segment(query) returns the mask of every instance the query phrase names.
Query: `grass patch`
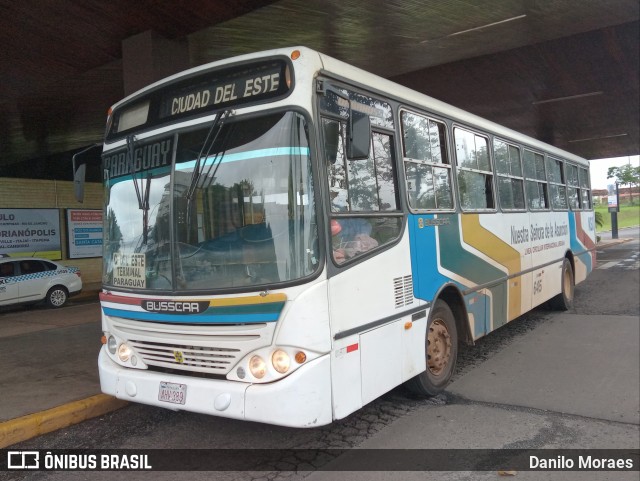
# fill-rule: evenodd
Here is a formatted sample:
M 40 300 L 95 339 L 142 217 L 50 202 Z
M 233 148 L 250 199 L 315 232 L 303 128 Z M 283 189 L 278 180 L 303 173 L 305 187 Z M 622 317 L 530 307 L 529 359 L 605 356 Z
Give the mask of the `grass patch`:
M 618 229 L 640 225 L 640 205 L 622 205 L 617 215 L 618 219 Z M 608 211 L 608 206 L 596 206 L 594 210 L 602 212 L 604 223 L 603 227 L 597 227 L 598 232 L 611 230 L 611 215 Z

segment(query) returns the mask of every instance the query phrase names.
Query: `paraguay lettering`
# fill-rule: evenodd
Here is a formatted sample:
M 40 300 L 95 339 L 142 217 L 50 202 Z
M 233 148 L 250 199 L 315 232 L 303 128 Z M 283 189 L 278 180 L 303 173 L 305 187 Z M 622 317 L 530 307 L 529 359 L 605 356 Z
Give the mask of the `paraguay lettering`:
M 129 254 L 113 253 L 113 277 L 112 281 L 114 286 L 134 288 L 146 288 L 146 277 L 145 268 L 146 262 L 145 255 L 137 253 Z
M 172 139 L 168 139 L 157 142 L 135 147 L 133 161 L 135 172 L 143 170 L 148 170 L 170 165 L 172 144 Z M 124 150 L 117 153 L 103 157 L 103 169 L 108 172 L 109 178 L 113 178 L 118 177 L 132 173 L 127 151 Z

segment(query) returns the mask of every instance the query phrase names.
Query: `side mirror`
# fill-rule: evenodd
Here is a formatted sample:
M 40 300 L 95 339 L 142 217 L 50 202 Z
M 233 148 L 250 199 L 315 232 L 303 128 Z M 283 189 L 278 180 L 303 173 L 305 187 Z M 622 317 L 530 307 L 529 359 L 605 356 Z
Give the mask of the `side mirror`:
M 369 115 L 350 109 L 350 119 L 347 125 L 347 158 L 350 160 L 355 160 L 368 159 L 370 154 L 371 138 L 371 125 Z
M 75 197 L 78 202 L 83 203 L 84 195 L 84 190 L 86 171 L 86 164 L 81 164 L 74 172 L 74 189 Z
M 91 150 L 98 148 L 101 148 L 101 144 L 93 144 L 82 150 L 75 153 L 72 157 L 73 180 L 74 184 L 74 191 L 75 197 L 78 202 L 82 203 L 84 199 L 84 190 L 86 173 L 87 161 L 85 154 Z

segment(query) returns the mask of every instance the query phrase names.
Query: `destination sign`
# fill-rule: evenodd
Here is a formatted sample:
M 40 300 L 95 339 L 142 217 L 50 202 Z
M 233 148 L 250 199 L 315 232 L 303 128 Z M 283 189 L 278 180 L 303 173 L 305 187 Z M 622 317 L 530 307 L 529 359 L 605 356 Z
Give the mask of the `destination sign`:
M 292 84 L 292 74 L 287 60 L 281 58 L 265 60 L 245 65 L 204 71 L 159 87 L 120 106 L 113 112 L 113 122 L 108 127 L 106 138 L 107 142 L 123 137 L 135 131 L 142 131 L 165 123 L 237 106 L 274 100 L 287 96 Z
M 285 70 L 286 64 L 282 62 L 275 62 L 267 65 L 247 69 L 224 76 L 219 76 L 178 89 L 169 92 L 162 96 L 159 118 L 175 117 L 184 114 L 210 110 L 216 110 L 230 106 L 277 97 L 287 92 L 288 88 L 285 77 Z

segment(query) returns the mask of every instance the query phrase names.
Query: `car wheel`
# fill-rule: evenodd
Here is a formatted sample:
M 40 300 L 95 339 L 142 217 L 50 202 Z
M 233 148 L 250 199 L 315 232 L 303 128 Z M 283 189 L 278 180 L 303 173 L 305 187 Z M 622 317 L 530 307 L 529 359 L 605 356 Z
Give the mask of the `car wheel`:
M 49 307 L 56 308 L 62 307 L 67 301 L 68 297 L 68 293 L 65 287 L 61 286 L 53 286 L 48 292 L 46 297 L 46 301 Z

